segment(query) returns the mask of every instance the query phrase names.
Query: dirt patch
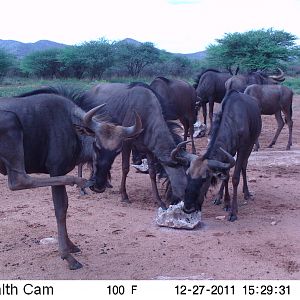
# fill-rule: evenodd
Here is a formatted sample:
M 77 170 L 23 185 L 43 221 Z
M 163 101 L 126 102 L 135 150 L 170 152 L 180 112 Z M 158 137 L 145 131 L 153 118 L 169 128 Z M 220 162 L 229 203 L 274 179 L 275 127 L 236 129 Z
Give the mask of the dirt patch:
M 254 200 L 245 203 L 239 187 L 239 220 L 232 223 L 221 217 L 226 215 L 221 206 L 213 206 L 213 201 L 217 188 L 210 190 L 203 207 L 201 227 L 194 230 L 178 230 L 158 227 L 154 222 L 157 209 L 152 200 L 150 180 L 148 175 L 137 173 L 132 167 L 128 180 L 128 192 L 132 201 L 130 205 L 121 203 L 118 189 L 120 181 L 120 156 L 114 163 L 112 174 L 114 188 L 102 194 L 90 194 L 84 197 L 79 196 L 78 190 L 68 186 L 68 193 L 70 202 L 68 214 L 68 230 L 71 238 L 83 251 L 75 256 L 85 267 L 76 271 L 68 271 L 66 263 L 59 258 L 56 242 L 46 243 L 39 242 L 46 238 L 56 238 L 57 231 L 50 189 L 46 188 L 13 192 L 8 190 L 6 177 L 0 175 L 0 182 L 2 198 L 0 212 L 0 279 L 177 279 L 300 279 L 300 238 L 299 234 L 300 210 L 299 184 L 300 180 L 300 122 L 300 109 L 294 110 L 294 137 L 291 151 L 284 151 L 287 141 L 287 130 L 286 125 L 273 149 L 266 149 L 276 130 L 276 122 L 274 116 L 263 116 L 263 130 L 260 140 L 261 148 L 258 153 L 252 153 L 248 168 L 249 187 L 254 195 Z M 207 143 L 207 139 L 196 139 L 197 151 L 202 152 Z M 300 97 L 296 95 L 294 107 L 299 107 Z M 163 194 L 163 186 L 159 188 Z

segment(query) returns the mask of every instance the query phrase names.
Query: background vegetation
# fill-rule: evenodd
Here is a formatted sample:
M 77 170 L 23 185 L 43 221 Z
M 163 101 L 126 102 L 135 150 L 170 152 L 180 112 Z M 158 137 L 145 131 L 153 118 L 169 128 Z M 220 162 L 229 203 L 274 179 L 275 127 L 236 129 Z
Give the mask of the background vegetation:
M 241 73 L 259 69 L 268 72 L 273 72 L 279 67 L 283 69 L 287 75 L 294 78 L 287 78 L 285 83 L 298 92 L 300 88 L 300 79 L 296 77 L 300 75 L 300 49 L 295 43 L 297 37 L 287 32 L 270 29 L 263 29 L 241 33 L 231 33 L 227 34 L 206 49 L 204 59 L 190 59 L 181 55 L 176 55 L 156 48 L 152 43 L 126 42 L 111 42 L 103 38 L 77 45 L 32 52 L 22 58 L 17 58 L 0 48 L 0 78 L 1 88 L 0 95 L 3 96 L 10 93 L 10 86 L 18 86 L 21 93 L 26 86 L 30 89 L 34 83 L 41 85 L 47 80 L 56 80 L 81 85 L 91 85 L 100 80 L 124 82 L 137 81 L 149 82 L 154 77 L 159 75 L 186 79 L 192 83 L 196 75 L 207 68 L 215 68 L 221 70 L 235 70 L 238 66 Z

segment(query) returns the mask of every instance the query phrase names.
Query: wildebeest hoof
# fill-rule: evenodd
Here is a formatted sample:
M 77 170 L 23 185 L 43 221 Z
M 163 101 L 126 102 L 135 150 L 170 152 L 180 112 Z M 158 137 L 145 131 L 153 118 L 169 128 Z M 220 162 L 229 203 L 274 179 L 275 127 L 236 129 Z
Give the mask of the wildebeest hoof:
M 88 195 L 87 190 L 86 192 L 85 188 L 80 188 L 80 195 L 83 196 Z
M 122 202 L 126 203 L 131 204 L 131 200 L 130 202 L 129 198 L 125 198 L 123 199 L 122 197 L 121 202 Z
M 69 269 L 72 270 L 76 270 L 82 268 L 83 266 L 80 262 L 76 261 L 74 263 L 70 264 L 69 265 Z
M 244 195 L 244 200 L 248 201 L 246 200 L 252 200 L 253 202 L 254 198 L 253 194 L 249 193 Z
M 288 146 L 287 145 L 286 150 L 290 150 L 290 146 Z
M 233 222 L 237 220 L 237 216 L 232 214 L 229 214 L 228 219 L 228 221 Z
M 223 210 L 227 212 L 230 211 L 230 206 L 228 205 L 224 205 Z
M 220 205 L 222 202 L 220 198 L 215 198 L 213 202 L 214 205 Z

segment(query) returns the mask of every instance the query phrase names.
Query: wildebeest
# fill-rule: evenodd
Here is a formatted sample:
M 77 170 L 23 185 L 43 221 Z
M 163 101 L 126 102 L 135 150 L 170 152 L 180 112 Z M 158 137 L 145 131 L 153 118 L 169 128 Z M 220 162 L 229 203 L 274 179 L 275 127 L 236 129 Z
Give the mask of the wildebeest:
M 97 113 L 102 106 L 98 106 L 86 112 L 81 109 L 70 100 L 61 96 L 39 91 L 33 91 L 18 97 L 0 98 L 0 172 L 8 177 L 8 185 L 11 190 L 17 190 L 51 186 L 54 206 L 58 229 L 59 250 L 61 258 L 66 260 L 70 269 L 77 269 L 83 266 L 70 254 L 81 250 L 69 239 L 66 224 L 66 217 L 68 205 L 68 200 L 65 185 L 72 185 L 76 184 L 82 187 L 87 183 L 85 179 L 64 175 L 69 172 L 78 164 L 92 158 L 94 166 L 97 170 L 101 164 L 99 153 L 103 150 L 112 151 L 125 139 L 131 137 L 140 131 L 141 127 L 140 119 L 136 117 L 136 124 L 132 127 L 121 127 L 97 120 Z M 32 173 L 42 173 L 49 174 L 50 178 L 33 177 L 28 175 Z M 80 136 L 76 131 L 75 126 L 82 133 L 86 133 L 91 136 Z M 97 180 L 94 184 L 97 191 Z
M 293 125 L 292 116 L 292 106 L 293 94 L 292 90 L 285 86 L 279 85 L 262 85 L 254 84 L 247 87 L 244 93 L 249 95 L 257 99 L 262 115 L 271 115 L 275 114 L 275 116 L 277 123 L 277 130 L 271 142 L 268 146 L 269 148 L 273 146 L 276 142 L 279 135 L 284 125 L 284 123 L 281 112 L 282 111 L 285 117 L 285 122 L 287 123 L 289 130 L 289 136 L 287 145 L 285 150 L 290 150 L 292 143 L 292 129 Z M 259 146 L 258 140 L 256 145 L 255 150 L 258 150 Z
M 168 127 L 163 115 L 163 109 L 160 104 L 156 94 L 148 85 L 140 83 L 125 84 L 117 83 L 103 83 L 97 85 L 88 91 L 76 102 L 80 107 L 86 111 L 101 104 L 106 103 L 106 114 L 110 117 L 110 121 L 116 124 L 126 126 L 132 122 L 132 116 L 131 111 L 136 111 L 140 117 L 143 125 L 143 132 L 134 140 L 124 142 L 122 148 L 122 177 L 120 191 L 122 201 L 129 202 L 129 198 L 126 189 L 126 178 L 129 171 L 130 155 L 133 144 L 139 152 L 146 153 L 148 161 L 150 178 L 155 199 L 163 208 L 166 205 L 161 201 L 156 184 L 156 170 L 154 165 L 156 160 L 162 165 L 170 180 L 174 200 L 183 200 L 186 183 L 186 176 L 183 168 L 171 159 L 171 152 L 176 146 L 174 139 Z M 106 181 L 108 168 L 104 165 L 102 169 L 102 174 L 98 173 L 98 177 L 103 177 Z M 115 155 L 111 157 L 112 162 L 115 157 Z
M 237 218 L 237 189 L 239 182 L 241 171 L 243 178 L 243 192 L 246 199 L 251 196 L 247 185 L 246 170 L 249 156 L 252 150 L 253 146 L 261 131 L 261 118 L 259 106 L 255 100 L 250 96 L 232 90 L 227 93 L 223 101 L 221 111 L 215 117 L 213 125 L 210 143 L 206 152 L 203 156 L 197 156 L 190 154 L 180 153 L 180 146 L 173 154 L 174 157 L 178 157 L 179 161 L 186 160 L 190 163 L 188 170 L 188 182 L 185 194 L 184 205 L 183 209 L 187 214 L 201 209 L 205 195 L 211 183 L 215 182 L 215 178 L 221 174 L 224 180 L 219 193 L 223 193 L 223 186 L 225 186 L 225 195 L 224 197 L 225 209 L 229 211 L 228 220 L 234 222 Z M 232 178 L 233 190 L 233 194 L 231 204 L 228 186 L 229 176 L 224 176 L 229 174 L 229 169 L 235 165 Z M 233 157 L 237 153 L 236 163 Z
M 283 71 L 279 68 L 280 74 L 278 75 L 267 75 L 263 72 L 261 71 L 257 71 L 251 72 L 247 74 L 241 74 L 233 76 L 227 80 L 225 84 L 226 90 L 230 90 L 233 89 L 237 91 L 244 92 L 247 86 L 253 84 L 277 84 L 282 82 L 285 80 Z
M 184 129 L 184 140 L 187 140 L 188 132 L 189 132 L 191 138 L 192 144 L 192 150 L 195 155 L 196 152 L 193 135 L 194 133 L 194 124 L 197 120 L 196 101 L 196 93 L 194 88 L 188 83 L 182 80 L 174 79 L 169 79 L 164 77 L 158 76 L 150 83 L 150 87 L 155 91 L 161 96 L 159 99 L 162 106 L 164 110 L 164 118 L 167 120 L 175 120 L 179 119 L 183 125 Z
M 213 69 L 207 69 L 197 76 L 194 86 L 198 99 L 198 105 L 202 107 L 203 111 L 204 124 L 207 124 L 207 111 L 206 104 L 209 103 L 209 110 L 210 126 L 212 123 L 214 102 L 221 103 L 225 95 L 226 91 L 225 86 L 225 82 L 231 77 L 230 73 L 221 72 Z

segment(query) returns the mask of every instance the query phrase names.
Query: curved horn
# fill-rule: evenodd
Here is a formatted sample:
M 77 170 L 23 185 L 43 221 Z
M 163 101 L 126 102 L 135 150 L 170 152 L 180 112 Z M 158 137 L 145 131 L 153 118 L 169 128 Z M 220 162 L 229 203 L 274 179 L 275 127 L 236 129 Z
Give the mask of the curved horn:
M 172 150 L 171 154 L 171 158 L 173 161 L 177 161 L 180 163 L 187 164 L 191 162 L 193 160 L 197 158 L 198 158 L 198 156 L 194 154 L 191 154 L 185 151 L 179 156 L 178 155 L 179 151 L 182 150 L 185 145 L 191 142 L 192 141 L 184 141 L 180 143 L 179 143 L 176 148 Z
M 280 74 L 278 75 L 269 75 L 269 78 L 271 78 L 277 81 L 283 81 L 285 80 L 284 76 L 284 72 L 279 68 L 276 68 L 279 70 Z
M 83 122 L 87 127 L 91 122 L 93 117 L 96 113 L 99 110 L 103 108 L 106 104 L 104 104 L 106 103 L 102 104 L 88 111 L 83 117 Z
M 135 124 L 129 127 L 123 127 L 123 135 L 126 139 L 127 138 L 133 137 L 141 133 L 143 129 L 142 126 L 142 122 L 140 117 L 134 110 L 135 118 Z
M 225 154 L 229 162 L 230 166 L 231 169 L 235 164 L 235 160 L 233 156 L 221 147 L 219 149 Z
M 208 160 L 208 166 L 212 169 L 222 169 L 227 170 L 231 168 L 235 165 L 235 160 L 233 156 L 222 148 L 223 147 L 218 148 L 224 153 L 229 162 L 230 163 L 225 163 L 215 160 Z

